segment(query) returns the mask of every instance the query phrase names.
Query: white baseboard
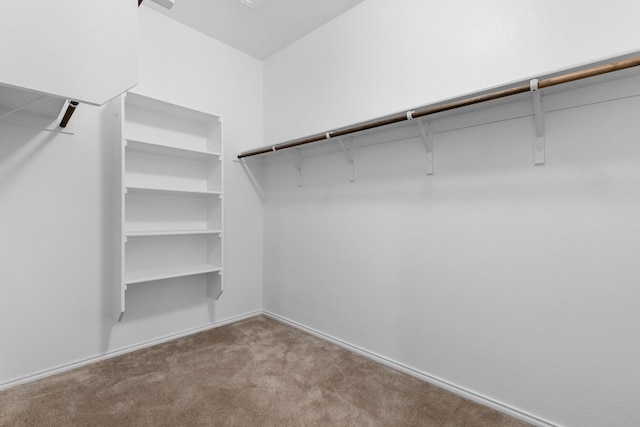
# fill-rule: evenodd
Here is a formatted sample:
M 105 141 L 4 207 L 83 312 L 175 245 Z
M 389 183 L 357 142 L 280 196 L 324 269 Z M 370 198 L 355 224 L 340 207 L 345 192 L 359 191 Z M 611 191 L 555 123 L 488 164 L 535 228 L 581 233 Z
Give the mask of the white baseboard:
M 154 339 L 130 346 L 111 351 L 101 355 L 88 358 L 54 368 L 42 371 L 7 382 L 0 384 L 0 391 L 6 389 L 22 384 L 30 382 L 98 362 L 105 360 L 124 354 L 139 350 L 169 341 L 192 334 L 216 328 L 242 320 L 257 316 L 263 314 L 263 310 L 255 310 L 257 311 L 247 313 L 222 320 L 217 322 L 204 325 Z
M 550 422 L 505 404 L 496 400 L 454 384 L 442 379 L 367 350 L 301 324 L 279 315 L 267 311 L 263 311 L 264 315 L 297 328 L 305 332 L 371 359 L 377 362 L 447 390 L 468 399 L 539 427 L 561 427 L 556 424 Z
M 325 340 L 392 368 L 442 388 L 480 404 L 504 413 L 539 427 L 560 427 L 560 426 L 510 406 L 496 400 L 454 384 L 442 379 L 344 341 L 269 311 L 259 310 L 251 312 L 173 334 L 116 350 L 97 356 L 85 359 L 72 363 L 43 371 L 8 382 L 0 384 L 0 390 L 2 390 L 91 364 L 172 340 L 185 336 L 219 327 L 263 314 L 271 318 L 292 326 L 305 332 Z

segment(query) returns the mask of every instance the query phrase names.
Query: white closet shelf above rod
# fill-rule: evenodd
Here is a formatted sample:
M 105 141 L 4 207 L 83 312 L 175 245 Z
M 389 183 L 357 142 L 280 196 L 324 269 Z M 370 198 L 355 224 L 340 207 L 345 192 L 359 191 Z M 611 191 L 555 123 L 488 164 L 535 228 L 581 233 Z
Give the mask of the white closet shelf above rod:
M 237 157 L 241 159 L 287 149 L 376 128 L 456 109 L 499 99 L 532 91 L 532 79 L 524 82 L 489 92 L 481 92 L 447 102 L 427 105 L 407 111 L 337 129 L 332 131 L 324 132 L 310 136 L 242 152 Z M 545 88 L 640 66 L 640 55 L 615 61 L 599 65 L 585 67 L 580 69 L 567 71 L 543 78 L 537 79 L 536 91 Z
M 67 108 L 59 125 L 60 127 L 65 128 L 69 122 L 79 103 L 78 101 L 73 100 L 69 100 L 68 103 Z M 174 4 L 174 0 L 152 0 L 166 8 L 170 9 Z M 140 7 L 143 1 L 143 0 L 138 0 L 138 7 Z

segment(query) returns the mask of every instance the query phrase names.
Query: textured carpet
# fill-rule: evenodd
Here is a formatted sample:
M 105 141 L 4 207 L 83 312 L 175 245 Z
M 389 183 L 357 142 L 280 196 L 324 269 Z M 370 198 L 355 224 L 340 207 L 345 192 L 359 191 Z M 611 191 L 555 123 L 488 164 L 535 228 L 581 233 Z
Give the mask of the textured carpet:
M 0 426 L 322 426 L 523 426 L 527 424 L 462 398 L 269 318 L 259 316 L 93 364 L 0 392 Z

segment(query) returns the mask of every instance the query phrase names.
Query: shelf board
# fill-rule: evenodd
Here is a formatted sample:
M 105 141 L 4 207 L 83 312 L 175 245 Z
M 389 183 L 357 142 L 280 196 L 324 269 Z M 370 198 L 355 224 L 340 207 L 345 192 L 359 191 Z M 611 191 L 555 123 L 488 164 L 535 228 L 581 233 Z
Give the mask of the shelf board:
M 137 192 L 152 192 L 170 194 L 200 195 L 220 195 L 223 193 L 220 191 L 200 190 L 196 190 L 173 188 L 175 189 L 168 188 L 164 188 L 141 186 L 126 186 L 125 189 L 126 191 Z
M 164 101 L 133 92 L 128 92 L 125 99 L 126 105 L 140 108 L 146 110 L 157 112 L 171 116 L 180 118 L 187 121 L 198 123 L 204 126 L 209 126 L 220 122 L 221 115 L 214 114 Z
M 129 231 L 125 231 L 125 237 L 144 237 L 167 236 L 194 235 L 204 235 L 221 234 L 223 230 L 201 229 L 194 230 L 157 230 Z
M 158 268 L 126 272 L 124 280 L 125 284 L 130 284 L 161 280 L 189 276 L 222 271 L 220 267 L 208 264 L 196 264 L 198 265 L 174 266 L 170 266 Z
M 151 154 L 175 157 L 191 160 L 209 160 L 221 157 L 221 153 L 202 150 L 198 150 L 178 147 L 135 139 L 124 138 L 127 143 L 126 148 L 128 151 L 147 154 Z

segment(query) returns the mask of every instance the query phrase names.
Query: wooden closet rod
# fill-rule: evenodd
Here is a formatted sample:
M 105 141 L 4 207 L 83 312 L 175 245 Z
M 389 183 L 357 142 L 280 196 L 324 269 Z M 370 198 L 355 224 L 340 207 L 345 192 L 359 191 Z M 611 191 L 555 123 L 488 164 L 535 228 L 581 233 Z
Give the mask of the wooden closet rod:
M 359 123 L 332 131 L 314 135 L 243 152 L 238 155 L 238 159 L 259 155 L 307 144 L 366 130 L 401 122 L 459 108 L 481 103 L 531 91 L 530 81 L 527 82 L 493 92 L 476 95 L 443 104 L 423 106 L 403 113 L 399 113 L 370 121 Z M 540 89 L 634 67 L 640 66 L 640 56 L 605 64 L 543 79 L 538 81 L 538 88 Z
M 72 116 L 75 111 L 76 107 L 80 104 L 76 101 L 69 101 L 69 103 L 62 119 L 60 123 L 60 127 L 65 128 L 67 125 Z

